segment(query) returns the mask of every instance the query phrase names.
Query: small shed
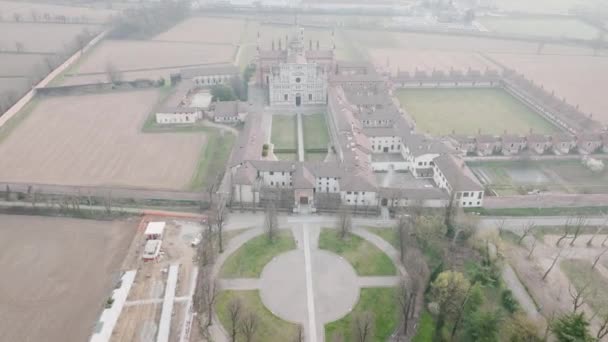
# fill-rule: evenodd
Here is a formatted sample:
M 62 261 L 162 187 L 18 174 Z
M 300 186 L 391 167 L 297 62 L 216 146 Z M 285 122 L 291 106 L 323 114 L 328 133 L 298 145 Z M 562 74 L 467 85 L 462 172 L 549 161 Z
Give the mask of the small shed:
M 144 261 L 154 260 L 158 257 L 162 243 L 162 240 L 148 240 L 145 245 L 144 247 L 144 251 L 142 257 Z
M 149 222 L 144 233 L 145 239 L 148 240 L 162 240 L 165 227 L 166 223 L 164 222 Z

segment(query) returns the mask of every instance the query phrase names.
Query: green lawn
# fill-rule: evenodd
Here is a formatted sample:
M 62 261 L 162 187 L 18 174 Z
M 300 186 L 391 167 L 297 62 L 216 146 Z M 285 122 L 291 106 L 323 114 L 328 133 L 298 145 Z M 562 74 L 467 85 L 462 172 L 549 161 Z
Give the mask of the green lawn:
M 297 121 L 295 115 L 274 115 L 272 121 L 272 125 L 271 140 L 274 145 L 275 150 L 289 149 L 293 150 L 297 150 Z
M 280 160 L 289 161 L 297 161 L 298 159 L 298 157 L 296 153 L 278 153 L 274 152 L 275 156 Z
M 234 143 L 237 137 L 230 133 L 221 134 L 218 130 L 210 129 L 207 134 L 208 139 L 206 144 L 203 148 L 197 164 L 197 168 L 188 188 L 191 190 L 197 190 L 204 189 L 207 185 L 217 181 L 224 171 Z
M 425 310 L 422 314 L 419 321 L 416 334 L 413 338 L 411 342 L 432 342 L 433 337 L 435 329 L 435 322 L 433 318 L 429 312 Z
M 589 304 L 599 315 L 608 313 L 608 280 L 604 277 L 596 270 L 591 269 L 592 264 L 588 261 L 577 259 L 563 260 L 560 265 L 561 269 L 567 276 L 577 290 L 581 289 L 587 284 L 589 284 L 585 302 Z
M 326 118 L 325 114 L 314 114 L 310 115 L 302 115 L 303 131 L 304 145 L 306 150 L 311 149 L 327 149 L 329 141 L 329 136 L 326 122 Z
M 608 193 L 608 169 L 598 173 L 594 173 L 588 169 L 578 160 L 547 160 L 543 161 L 503 161 L 473 162 L 468 164 L 478 176 L 483 183 L 488 184 L 500 195 L 511 195 L 520 193 L 530 189 L 550 190 L 556 192 L 577 193 L 581 194 L 588 193 Z
M 379 249 L 370 243 L 360 237 L 350 233 L 345 240 L 341 240 L 336 229 L 323 228 L 320 234 L 319 241 L 319 248 L 331 251 L 345 258 L 354 268 L 358 275 L 363 276 L 373 276 L 396 275 L 396 269 L 390 258 Z
M 257 329 L 253 341 L 275 342 L 292 341 L 296 335 L 298 330 L 297 325 L 283 320 L 277 317 L 265 307 L 261 301 L 258 291 L 252 291 L 222 291 L 219 295 L 216 301 L 216 312 L 224 328 L 228 330 L 231 324 L 229 316 L 228 307 L 231 300 L 238 297 L 242 302 L 245 308 L 255 313 L 258 320 Z M 240 333 L 237 337 L 237 342 L 245 341 L 243 337 Z
M 327 153 L 305 153 L 305 160 L 308 161 L 324 161 L 327 156 Z
M 242 278 L 244 277 L 255 278 L 259 277 L 265 265 L 269 262 L 276 256 L 284 252 L 295 249 L 295 243 L 291 231 L 287 230 L 281 230 L 273 243 L 269 242 L 265 234 L 259 236 L 247 242 L 230 256 L 225 262 L 221 271 L 221 277 L 226 278 Z
M 393 288 L 361 288 L 359 301 L 353 309 L 353 311 L 341 319 L 325 325 L 325 341 L 332 341 L 333 336 L 340 333 L 343 337 L 342 341 L 354 341 L 352 334 L 352 325 L 353 313 L 363 312 L 367 311 L 373 313 L 375 321 L 373 325 L 374 331 L 374 338 L 370 341 L 386 341 L 397 328 L 399 321 L 395 289 Z
M 509 133 L 520 134 L 528 134 L 531 128 L 538 133 L 549 133 L 557 131 L 554 126 L 503 90 L 495 88 L 487 89 L 401 89 L 397 91 L 397 96 L 405 110 L 413 117 L 419 130 L 435 135 L 448 135 L 454 131 L 458 134 L 476 134 L 480 128 L 485 134 L 503 134 L 506 129 Z
M 367 230 L 372 233 L 379 236 L 392 245 L 394 248 L 399 249 L 399 242 L 397 233 L 395 229 L 393 228 L 386 228 L 370 227 L 366 227 L 366 231 Z
M 477 20 L 489 30 L 494 32 L 519 35 L 530 35 L 557 38 L 564 38 L 584 39 L 589 40 L 597 38 L 599 32 L 598 29 L 583 22 L 577 19 L 571 18 L 530 17 L 526 18 L 498 17 L 482 17 Z

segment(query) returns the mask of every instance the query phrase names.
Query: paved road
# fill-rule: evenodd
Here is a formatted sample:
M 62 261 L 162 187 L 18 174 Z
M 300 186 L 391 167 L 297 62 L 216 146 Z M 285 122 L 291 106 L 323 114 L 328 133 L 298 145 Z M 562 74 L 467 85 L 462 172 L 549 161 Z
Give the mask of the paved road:
M 544 317 L 539 313 L 533 300 L 530 296 L 510 265 L 507 263 L 504 264 L 502 275 L 503 279 L 508 288 L 510 289 L 522 308 L 527 314 L 529 317 L 538 322 L 544 320 Z
M 532 195 L 512 196 L 490 197 L 484 198 L 484 208 L 492 209 L 509 208 L 540 208 L 573 207 L 591 207 L 604 206 L 608 205 L 608 194 L 542 194 L 538 196 Z
M 305 157 L 304 154 L 304 146 L 303 131 L 302 114 L 298 112 L 297 117 L 297 131 L 298 153 L 298 161 L 303 162 Z

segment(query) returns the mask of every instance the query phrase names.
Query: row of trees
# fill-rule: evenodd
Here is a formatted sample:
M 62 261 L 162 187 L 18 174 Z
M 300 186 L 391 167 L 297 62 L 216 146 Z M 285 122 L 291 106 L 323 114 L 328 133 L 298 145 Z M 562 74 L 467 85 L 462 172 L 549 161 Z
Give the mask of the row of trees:
M 220 84 L 216 85 L 211 88 L 212 101 L 231 101 L 235 100 L 246 101 L 248 100 L 248 84 L 255 71 L 255 65 L 250 65 L 243 71 L 243 75 L 237 75 L 231 79 L 229 85 Z

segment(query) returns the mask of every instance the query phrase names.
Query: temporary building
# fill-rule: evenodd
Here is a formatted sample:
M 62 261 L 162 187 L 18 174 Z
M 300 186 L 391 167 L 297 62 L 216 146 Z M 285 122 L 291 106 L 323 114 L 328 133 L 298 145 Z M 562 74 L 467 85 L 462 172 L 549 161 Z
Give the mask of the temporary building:
M 145 239 L 148 240 L 162 240 L 165 227 L 166 223 L 164 222 L 149 222 L 144 233 Z
M 145 245 L 144 247 L 144 251 L 142 257 L 145 261 L 151 260 L 155 260 L 158 256 L 159 255 L 162 242 L 162 240 L 148 240 Z

